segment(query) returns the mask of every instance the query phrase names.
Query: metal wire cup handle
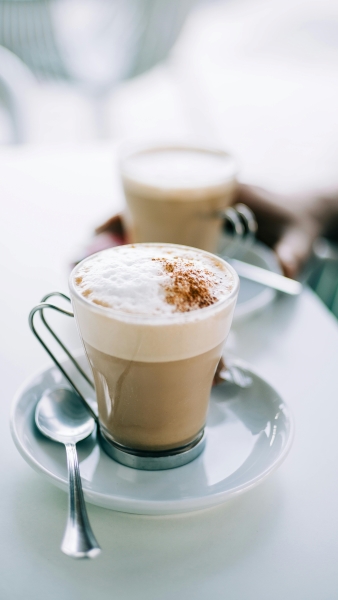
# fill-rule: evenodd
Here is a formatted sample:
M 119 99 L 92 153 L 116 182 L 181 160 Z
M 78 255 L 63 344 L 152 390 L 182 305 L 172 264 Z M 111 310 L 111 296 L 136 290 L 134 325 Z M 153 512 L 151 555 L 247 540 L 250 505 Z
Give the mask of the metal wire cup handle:
M 254 213 L 245 204 L 239 203 L 231 207 L 217 212 L 217 216 L 220 216 L 223 220 L 223 231 L 226 236 L 230 238 L 232 255 L 238 248 L 244 246 L 249 246 L 254 242 L 257 230 L 257 222 Z
M 29 315 L 29 321 L 30 329 L 61 372 L 70 384 L 96 422 L 98 422 L 98 416 L 58 360 L 37 331 L 35 326 L 34 319 L 35 315 L 39 313 L 43 324 L 59 345 L 71 361 L 77 370 L 91 387 L 93 390 L 95 388 L 93 383 L 70 352 L 47 322 L 44 313 L 45 309 L 52 309 L 60 313 L 70 317 L 74 317 L 74 313 L 66 310 L 54 304 L 47 303 L 46 301 L 53 297 L 59 297 L 71 303 L 71 299 L 66 295 L 60 292 L 53 292 L 44 296 L 39 304 L 32 309 Z

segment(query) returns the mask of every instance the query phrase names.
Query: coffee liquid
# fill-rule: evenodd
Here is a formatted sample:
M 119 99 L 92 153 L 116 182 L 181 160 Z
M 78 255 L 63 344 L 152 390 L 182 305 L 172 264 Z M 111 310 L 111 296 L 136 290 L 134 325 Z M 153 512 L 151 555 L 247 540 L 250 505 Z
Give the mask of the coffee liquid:
M 203 150 L 196 148 L 155 148 L 137 152 L 126 158 L 122 165 L 122 178 L 128 209 L 126 216 L 126 223 L 130 241 L 139 242 L 156 242 L 182 244 L 199 248 L 212 252 L 216 252 L 223 220 L 218 213 L 232 204 L 236 188 L 235 175 L 236 168 L 233 159 L 224 152 Z
M 94 376 L 101 427 L 108 438 L 117 443 L 132 449 L 154 451 L 167 450 L 188 444 L 198 437 L 205 425 L 211 386 L 214 375 L 222 350 L 222 344 L 205 353 L 184 360 L 165 362 L 145 362 L 125 360 L 105 354 L 85 343 L 86 351 Z

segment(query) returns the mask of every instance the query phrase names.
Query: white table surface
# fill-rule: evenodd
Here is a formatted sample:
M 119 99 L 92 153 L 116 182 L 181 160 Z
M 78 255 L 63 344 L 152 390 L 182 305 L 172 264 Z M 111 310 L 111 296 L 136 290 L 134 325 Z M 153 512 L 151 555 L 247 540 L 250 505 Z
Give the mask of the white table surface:
M 59 547 L 66 519 L 67 495 L 45 481 L 27 465 L 18 453 L 10 437 L 8 421 L 12 397 L 21 381 L 49 361 L 28 329 L 27 314 L 46 292 L 56 289 L 66 290 L 67 267 L 77 244 L 84 240 L 93 226 L 123 204 L 113 167 L 114 149 L 108 143 L 95 146 L 51 149 L 3 149 L 0 153 L 0 192 L 1 196 L 0 243 L 2 298 L 0 340 L 2 396 L 0 408 L 1 446 L 0 543 L 0 599 L 7 600 L 126 599 L 169 600 L 174 599 L 216 599 L 333 600 L 338 597 L 338 482 L 337 388 L 338 382 L 338 324 L 308 289 L 297 300 L 283 297 L 262 314 L 236 327 L 229 338 L 229 349 L 247 361 L 280 392 L 293 411 L 296 424 L 296 435 L 293 448 L 282 467 L 260 486 L 239 498 L 217 508 L 189 515 L 170 517 L 146 517 L 115 512 L 88 505 L 92 526 L 102 546 L 102 555 L 94 561 L 75 561 L 61 554 Z M 64 334 L 77 343 L 68 326 L 59 324 Z

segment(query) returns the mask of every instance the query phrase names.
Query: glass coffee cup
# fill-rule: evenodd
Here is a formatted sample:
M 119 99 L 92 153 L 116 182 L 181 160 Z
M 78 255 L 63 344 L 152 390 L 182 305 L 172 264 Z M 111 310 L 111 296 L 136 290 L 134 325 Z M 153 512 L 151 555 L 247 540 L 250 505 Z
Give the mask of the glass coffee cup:
M 217 252 L 225 218 L 224 211 L 233 205 L 237 187 L 237 166 L 232 156 L 221 150 L 185 145 L 161 145 L 157 146 L 134 146 L 122 150 L 120 160 L 120 169 L 127 207 L 125 220 L 129 242 L 161 242 L 182 244 L 200 248 L 213 253 Z M 232 215 L 236 220 L 234 227 L 241 228 L 241 221 L 231 208 Z
M 114 459 L 130 466 L 149 469 L 169 468 L 190 462 L 204 448 L 202 444 L 212 382 L 231 324 L 239 288 L 239 279 L 233 268 L 220 258 L 201 250 L 170 244 L 136 244 L 112 248 L 98 253 L 79 263 L 71 273 L 69 281 L 70 294 L 77 326 L 93 373 L 98 409 L 100 429 L 105 448 Z

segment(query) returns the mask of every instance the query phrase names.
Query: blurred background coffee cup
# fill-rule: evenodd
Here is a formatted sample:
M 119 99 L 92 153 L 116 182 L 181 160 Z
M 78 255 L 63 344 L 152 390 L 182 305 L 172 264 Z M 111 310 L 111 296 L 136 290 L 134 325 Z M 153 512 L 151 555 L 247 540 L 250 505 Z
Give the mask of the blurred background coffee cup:
M 221 235 L 225 222 L 225 215 L 223 211 L 232 205 L 235 199 L 237 166 L 233 157 L 223 150 L 191 145 L 176 145 L 165 144 L 144 146 L 138 145 L 123 146 L 120 153 L 120 169 L 127 207 L 125 221 L 129 242 L 154 242 L 173 243 L 196 247 L 211 252 L 217 252 Z

